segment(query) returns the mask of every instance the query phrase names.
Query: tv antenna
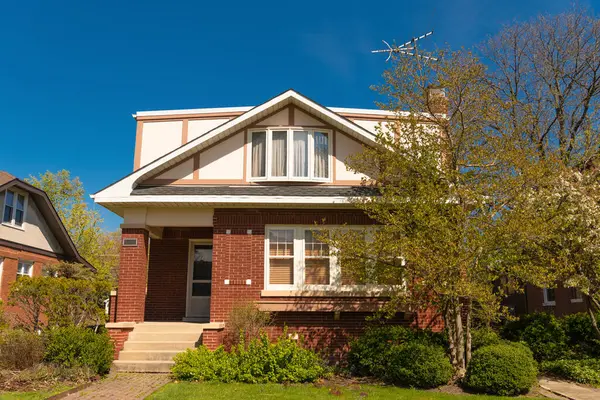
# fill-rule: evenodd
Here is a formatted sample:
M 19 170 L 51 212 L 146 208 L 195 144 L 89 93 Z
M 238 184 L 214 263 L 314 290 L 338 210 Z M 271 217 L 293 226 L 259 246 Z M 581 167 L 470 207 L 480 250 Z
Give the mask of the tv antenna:
M 438 59 L 434 57 L 423 55 L 418 54 L 418 51 L 416 42 L 429 36 L 433 34 L 433 30 L 425 34 L 418 37 L 414 37 L 409 41 L 399 46 L 391 45 L 384 40 L 382 40 L 388 49 L 372 50 L 371 53 L 389 53 L 389 54 L 385 62 L 389 61 L 393 53 L 398 53 L 402 55 L 414 56 L 420 58 L 433 61 L 437 61 Z

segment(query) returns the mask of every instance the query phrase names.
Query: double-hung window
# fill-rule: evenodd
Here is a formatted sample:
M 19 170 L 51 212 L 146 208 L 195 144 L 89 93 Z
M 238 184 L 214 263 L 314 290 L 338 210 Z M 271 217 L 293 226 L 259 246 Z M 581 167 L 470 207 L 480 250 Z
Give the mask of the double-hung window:
M 309 181 L 326 182 L 331 180 L 331 132 L 326 130 L 297 128 L 269 128 L 249 131 L 249 160 L 250 180 L 255 181 L 290 181 Z
M 33 273 L 33 264 L 32 262 L 24 261 L 19 260 L 18 264 L 17 273 L 17 277 L 23 276 L 27 276 L 31 277 Z
M 321 287 L 334 285 L 338 283 L 339 269 L 333 256 L 331 256 L 329 246 L 319 239 L 314 227 L 271 227 L 266 229 L 266 287 L 273 289 L 299 289 L 305 287 L 317 286 Z
M 3 212 L 2 223 L 18 227 L 22 227 L 24 222 L 25 214 L 26 199 L 25 195 L 16 192 L 11 190 L 6 190 L 4 198 L 4 207 Z
M 554 288 L 544 288 L 543 291 L 543 298 L 544 302 L 543 305 L 546 306 L 555 306 L 556 304 L 556 293 Z

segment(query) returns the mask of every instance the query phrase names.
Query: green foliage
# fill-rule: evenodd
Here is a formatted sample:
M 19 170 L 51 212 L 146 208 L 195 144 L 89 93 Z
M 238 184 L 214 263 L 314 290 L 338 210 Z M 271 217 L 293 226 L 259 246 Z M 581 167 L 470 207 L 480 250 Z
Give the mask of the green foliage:
M 385 374 L 386 379 L 392 383 L 407 386 L 421 388 L 433 388 L 446 384 L 451 380 L 453 373 L 453 369 L 447 356 L 441 346 L 429 345 L 417 342 L 412 342 L 392 347 L 388 353 L 389 359 L 386 364 L 387 370 Z
M 105 314 L 103 301 L 108 297 L 111 287 L 110 282 L 80 265 L 70 264 L 64 266 L 55 266 L 49 269 L 49 273 L 54 276 L 21 277 L 12 284 L 9 296 L 10 303 L 21 308 L 24 312 L 16 315 L 17 320 L 23 327 L 35 331 L 43 327 L 42 312 L 47 318 L 47 323 L 49 327 L 74 325 L 78 326 L 99 325 L 104 322 Z
M 559 360 L 541 362 L 540 369 L 544 372 L 549 373 L 561 378 L 585 384 L 600 385 L 600 359 L 582 359 L 578 360 L 570 359 L 561 359 Z
M 447 340 L 443 334 L 424 330 L 415 330 L 401 326 L 380 326 L 367 328 L 364 333 L 350 344 L 350 350 L 347 355 L 348 367 L 353 374 L 361 376 L 372 376 L 383 377 L 386 373 L 389 354 L 393 346 L 415 341 L 426 344 L 434 344 L 443 346 L 447 346 Z
M 466 387 L 477 392 L 507 396 L 520 394 L 528 392 L 537 379 L 537 367 L 531 351 L 524 345 L 516 343 L 500 344 L 483 347 L 474 352 L 471 361 L 468 366 L 464 382 Z
M 0 331 L 2 331 L 4 329 L 8 328 L 9 324 L 8 325 L 8 320 L 5 311 L 4 307 L 4 303 L 0 298 Z
M 66 368 L 81 367 L 87 367 L 96 374 L 102 375 L 108 373 L 113 359 L 113 345 L 107 333 L 96 333 L 89 329 L 72 326 L 51 329 L 46 332 L 46 350 L 44 356 L 45 361 L 57 364 Z
M 575 353 L 592 357 L 600 357 L 600 342 L 595 335 L 595 333 L 590 316 L 586 313 L 578 313 L 565 316 L 560 320 L 566 334 L 569 346 Z
M 21 370 L 32 367 L 37 364 L 42 360 L 44 353 L 44 346 L 41 337 L 36 333 L 15 329 L 7 329 L 0 333 L 0 365 L 4 368 L 12 370 Z
M 322 359 L 315 353 L 307 349 L 303 348 L 294 341 L 282 336 L 272 344 L 264 333 L 260 338 L 251 340 L 247 347 L 242 343 L 227 352 L 221 347 L 214 351 L 210 351 L 203 346 L 176 355 L 172 372 L 175 378 L 181 380 L 257 383 L 287 383 L 313 382 L 327 374 L 327 370 Z
M 539 361 L 548 360 L 555 360 L 563 357 L 566 353 L 568 348 L 567 343 L 567 337 L 561 323 L 554 315 L 546 313 L 536 313 L 522 316 L 517 320 L 508 322 L 502 329 L 501 333 L 504 338 L 513 341 L 522 341 L 526 343 L 534 354 L 535 359 Z
M 498 334 L 492 328 L 488 327 L 483 327 L 475 329 L 471 330 L 472 340 L 472 349 L 475 350 L 486 346 L 500 344 L 501 340 Z

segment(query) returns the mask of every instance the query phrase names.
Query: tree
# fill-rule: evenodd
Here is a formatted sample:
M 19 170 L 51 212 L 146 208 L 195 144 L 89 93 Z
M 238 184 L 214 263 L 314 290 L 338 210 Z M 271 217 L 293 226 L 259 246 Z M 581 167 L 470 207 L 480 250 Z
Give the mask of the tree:
M 352 200 L 355 207 L 364 211 L 378 225 L 369 234 L 345 228 L 331 230 L 324 238 L 334 248 L 342 269 L 342 279 L 362 283 L 386 284 L 393 292 L 392 310 L 401 302 L 415 309 L 434 308 L 442 312 L 449 337 L 451 360 L 458 374 L 462 375 L 470 358 L 470 330 L 474 314 L 492 319 L 498 316 L 502 291 L 496 290 L 496 282 L 503 274 L 498 241 L 503 211 L 517 193 L 527 182 L 528 177 L 509 173 L 518 153 L 491 128 L 497 117 L 495 94 L 488 84 L 485 66 L 472 54 L 466 51 L 442 53 L 436 56 L 440 61 L 434 63 L 418 58 L 397 58 L 393 68 L 384 74 L 385 82 L 379 89 L 389 101 L 380 107 L 396 112 L 399 122 L 383 128 L 378 132 L 375 145 L 345 160 L 352 171 L 369 175 L 363 182 L 374 194 Z
M 115 271 L 118 267 L 119 259 L 119 234 L 115 232 L 104 232 L 101 228 L 102 219 L 97 211 L 89 209 L 84 197 L 85 191 L 83 185 L 78 177 L 72 178 L 69 171 L 61 170 L 56 173 L 48 171 L 36 178 L 32 176 L 26 180 L 32 185 L 45 191 L 54 206 L 80 254 L 97 269 L 98 273 L 108 279 L 114 280 Z
M 526 190 L 513 203 L 511 211 L 506 217 L 516 216 L 517 221 L 529 216 L 528 229 L 515 236 L 514 229 L 506 233 L 506 240 L 512 243 L 515 272 L 522 280 L 539 286 L 554 287 L 559 281 L 568 287 L 577 288 L 587 295 L 588 310 L 600 338 L 593 310 L 600 310 L 599 299 L 600 282 L 599 277 L 600 259 L 597 249 L 599 214 L 598 168 L 600 148 L 600 20 L 582 9 L 575 9 L 571 12 L 554 16 L 540 16 L 530 21 L 506 27 L 483 46 L 483 52 L 493 66 L 489 81 L 501 105 L 497 129 L 505 139 L 519 144 L 519 148 L 527 152 L 527 162 L 515 167 L 515 172 L 537 168 L 544 171 L 544 178 L 531 190 Z

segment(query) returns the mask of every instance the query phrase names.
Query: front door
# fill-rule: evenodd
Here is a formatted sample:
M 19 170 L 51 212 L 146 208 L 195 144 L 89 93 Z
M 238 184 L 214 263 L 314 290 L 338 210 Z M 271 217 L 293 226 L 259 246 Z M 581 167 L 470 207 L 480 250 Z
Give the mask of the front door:
M 190 270 L 188 276 L 188 300 L 187 317 L 191 319 L 209 319 L 210 311 L 211 281 L 212 283 L 212 260 L 213 248 L 212 244 L 193 244 L 192 249 Z

